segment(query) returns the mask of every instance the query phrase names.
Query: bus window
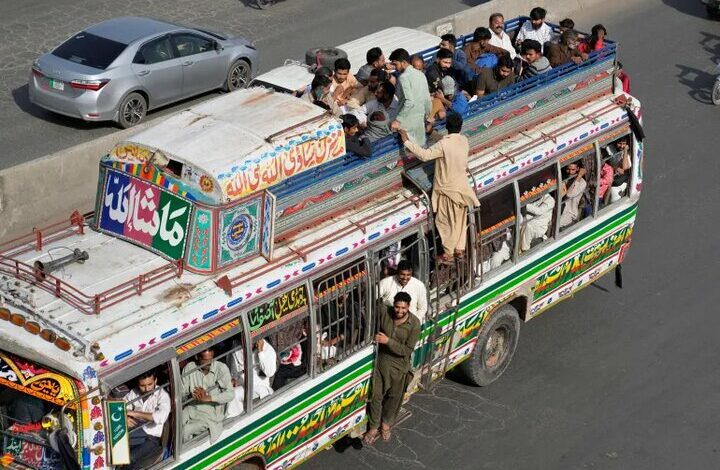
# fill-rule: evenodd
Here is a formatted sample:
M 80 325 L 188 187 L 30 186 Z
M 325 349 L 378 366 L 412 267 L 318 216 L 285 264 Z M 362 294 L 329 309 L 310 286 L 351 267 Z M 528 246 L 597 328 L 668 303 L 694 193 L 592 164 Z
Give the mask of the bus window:
M 515 224 L 516 220 L 514 184 L 509 184 L 480 199 L 480 232 L 478 236 L 480 260 L 476 272 L 481 274 L 483 280 L 490 271 L 512 261 L 515 243 Z
M 109 398 L 116 400 L 121 399 L 127 402 L 127 417 L 130 451 L 130 465 L 126 468 L 148 468 L 168 458 L 172 453 L 173 443 L 174 417 L 169 365 L 164 365 L 144 372 L 126 383 L 111 390 Z
M 563 164 L 561 170 L 562 180 L 560 186 L 560 193 L 562 198 L 559 225 L 561 232 L 579 221 L 593 215 L 596 183 L 595 160 L 594 155 L 588 154 Z
M 0 455 L 12 462 L 10 468 L 22 468 L 59 470 L 66 468 L 77 467 L 77 461 L 65 461 L 77 453 L 78 439 L 76 423 L 82 423 L 79 411 L 76 383 L 66 375 L 47 369 L 41 365 L 1 351 L 0 353 Z M 60 432 L 61 427 L 70 430 L 68 434 Z M 58 445 L 63 452 L 57 452 Z M 67 405 L 63 413 L 63 404 Z M 51 445 L 51 439 L 56 441 Z
M 602 159 L 598 194 L 601 208 L 618 201 L 629 194 L 630 178 L 632 162 L 632 153 L 630 136 L 626 135 L 611 143 L 602 149 Z
M 546 240 L 553 237 L 554 233 L 555 208 L 557 201 L 557 178 L 556 167 L 553 165 L 540 170 L 535 173 L 520 180 L 519 187 L 521 210 L 520 241 L 521 252 L 527 251 Z
M 309 371 L 308 364 L 309 351 L 308 332 L 310 328 L 309 316 L 307 312 L 288 321 L 264 336 L 257 338 L 253 338 L 254 346 L 254 358 L 259 347 L 267 347 L 275 352 L 278 364 L 274 376 L 268 378 L 272 386 L 273 393 L 286 387 L 293 382 L 307 376 Z M 265 341 L 262 346 L 257 343 L 261 340 Z M 259 363 L 255 359 L 254 364 Z
M 344 358 L 369 344 L 369 332 L 367 326 L 367 309 L 368 303 L 367 268 L 364 260 L 359 260 L 348 265 L 331 274 L 314 282 L 314 288 L 316 299 L 315 312 L 317 320 L 316 340 L 318 347 L 316 355 L 316 360 L 319 371 L 325 370 Z

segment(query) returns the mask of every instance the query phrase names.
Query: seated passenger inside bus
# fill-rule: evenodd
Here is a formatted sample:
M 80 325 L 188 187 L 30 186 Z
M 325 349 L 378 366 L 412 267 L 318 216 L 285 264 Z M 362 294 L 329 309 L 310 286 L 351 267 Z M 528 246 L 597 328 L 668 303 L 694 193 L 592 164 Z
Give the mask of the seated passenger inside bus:
M 551 231 L 556 201 L 556 195 L 554 189 L 557 184 L 554 165 L 542 170 L 521 180 L 519 185 L 523 222 L 521 226 L 521 251 L 526 251 L 534 246 L 534 242 L 544 240 L 552 236 Z
M 616 202 L 626 195 L 627 189 L 629 184 L 630 170 L 632 165 L 631 156 L 631 150 L 628 136 L 623 136 L 607 146 L 603 150 L 603 161 L 601 169 L 601 178 L 599 192 L 601 201 L 605 204 L 610 204 Z
M 309 319 L 306 317 L 300 321 L 296 321 L 276 331 L 265 337 L 274 347 L 277 352 L 279 363 L 277 370 L 273 378 L 272 387 L 276 392 L 291 382 L 296 380 L 302 377 L 308 373 L 307 361 L 309 344 L 308 343 Z
M 263 339 L 258 339 L 253 345 L 253 399 L 262 399 L 274 393 L 270 382 L 277 371 L 277 355 L 275 350 L 269 342 Z M 235 397 L 233 402 L 226 408 L 226 418 L 230 418 L 241 414 L 244 408 L 245 386 L 245 372 L 244 349 L 240 347 L 229 355 L 227 362 L 231 374 Z
M 580 161 L 568 164 L 564 169 L 563 182 L 561 183 L 560 190 L 562 201 L 562 210 L 559 223 L 561 229 L 567 227 L 581 218 L 579 207 L 581 199 L 587 187 L 587 183 L 584 177 L 585 171 Z

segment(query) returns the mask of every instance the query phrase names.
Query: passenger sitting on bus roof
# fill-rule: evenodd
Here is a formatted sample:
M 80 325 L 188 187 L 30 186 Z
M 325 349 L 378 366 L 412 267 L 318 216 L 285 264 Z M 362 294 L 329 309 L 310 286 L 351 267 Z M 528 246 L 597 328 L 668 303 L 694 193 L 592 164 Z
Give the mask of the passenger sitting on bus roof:
M 416 316 L 421 323 L 424 322 L 428 307 L 427 302 L 427 293 L 425 285 L 418 279 L 413 276 L 413 268 L 411 263 L 407 260 L 401 260 L 398 265 L 396 274 L 386 277 L 379 282 L 379 296 L 385 306 L 389 308 L 393 306 L 395 296 L 399 292 L 405 292 L 409 294 L 411 299 L 409 306 L 410 313 Z
M 545 55 L 552 67 L 558 67 L 564 64 L 572 62 L 579 65 L 583 60 L 587 59 L 587 54 L 584 54 L 577 50 L 578 39 L 577 34 L 573 31 L 569 30 L 562 33 L 559 43 L 551 43 L 546 46 L 545 51 Z
M 152 370 L 140 375 L 137 379 L 137 386 L 130 391 L 124 398 L 127 403 L 127 419 L 130 430 L 129 436 L 130 454 L 130 464 L 127 468 L 132 469 L 147 468 L 155 458 L 162 453 L 162 444 L 161 439 L 164 426 L 167 421 L 171 411 L 171 400 L 167 391 L 157 385 L 156 373 Z
M 513 63 L 509 56 L 505 55 L 499 58 L 496 66 L 492 69 L 484 69 L 478 74 L 471 87 L 477 97 L 480 98 L 488 94 L 494 93 L 515 83 L 516 77 L 513 68 Z
M 391 124 L 391 130 L 396 131 L 401 128 L 405 129 L 412 141 L 423 147 L 426 143 L 425 128 L 425 119 L 431 109 L 431 103 L 426 78 L 421 72 L 410 66 L 410 57 L 408 51 L 401 48 L 393 51 L 390 58 L 395 68 L 400 74 L 398 81 L 397 94 L 399 102 L 399 108 L 396 119 Z
M 563 206 L 558 225 L 562 228 L 567 226 L 578 220 L 579 216 L 579 204 L 582 197 L 587 186 L 587 182 L 584 178 L 584 171 L 579 162 L 568 164 L 565 168 L 567 174 L 568 180 L 562 182 L 560 189 L 561 200 L 563 198 Z
M 464 255 L 466 243 L 467 206 L 475 207 L 479 205 L 477 197 L 468 180 L 468 165 L 469 143 L 467 137 L 461 134 L 463 119 L 459 114 L 452 112 L 446 116 L 446 128 L 448 135 L 426 150 L 410 140 L 405 132 L 399 133 L 406 148 L 422 161 L 436 160 L 435 165 L 432 195 L 432 207 L 435 214 L 435 224 L 440 236 L 444 252 L 440 261 L 450 263 L 453 256 L 460 257 Z
M 337 105 L 340 106 L 344 106 L 355 91 L 361 88 L 361 86 L 354 76 L 350 72 L 351 65 L 347 58 L 338 58 L 334 64 L 334 72 L 332 90 L 333 96 Z
M 345 134 L 345 142 L 347 151 L 362 157 L 369 157 L 372 153 L 372 147 L 369 138 L 361 133 L 358 118 L 352 114 L 343 114 L 340 118 L 342 121 L 343 130 Z
M 223 428 L 222 424 L 225 413 L 225 405 L 234 399 L 235 394 L 233 389 L 230 371 L 224 363 L 215 360 L 215 351 L 211 348 L 198 353 L 195 357 L 196 362 L 190 361 L 182 370 L 181 393 L 185 401 L 191 395 L 192 401 L 183 407 L 183 439 L 186 443 L 195 436 L 209 430 L 211 444 L 219 438 Z
M 383 310 L 378 313 L 378 332 L 374 339 L 378 346 L 375 367 L 373 374 L 371 396 L 368 408 L 368 429 L 363 439 L 366 444 L 372 444 L 378 437 L 378 426 L 384 442 L 391 439 L 391 428 L 394 424 L 403 399 L 404 394 L 411 379 L 411 356 L 420 335 L 420 321 L 408 311 L 412 299 L 407 292 L 399 292 L 394 296 L 392 313 Z
M 356 109 L 368 102 L 373 100 L 379 84 L 387 80 L 387 73 L 382 69 L 373 69 L 370 73 L 366 85 L 356 90 L 348 101 L 346 105 L 348 109 Z
M 546 15 L 546 10 L 540 7 L 534 7 L 530 13 L 530 20 L 524 22 L 518 32 L 516 39 L 516 44 L 518 45 L 522 44 L 525 40 L 529 39 L 537 41 L 541 46 L 539 53 L 542 53 L 542 45 L 552 40 L 553 36 L 552 28 L 544 22 Z
M 364 133 L 371 143 L 393 134 L 389 127 L 390 123 L 390 119 L 387 113 L 383 110 L 377 110 L 369 115 Z
M 534 77 L 541 74 L 549 72 L 552 68 L 547 58 L 542 55 L 542 49 L 541 45 L 537 40 L 527 39 L 521 44 L 521 54 L 525 62 L 523 65 L 522 79 L 526 79 Z
M 594 51 L 598 51 L 605 47 L 604 39 L 607 34 L 606 28 L 601 24 L 597 24 L 592 27 L 591 31 L 591 35 L 584 41 L 578 45 L 578 51 L 588 54 Z
M 467 57 L 468 63 L 473 72 L 473 76 L 468 79 L 473 80 L 482 68 L 491 68 L 495 66 L 498 57 L 504 55 L 509 54 L 504 49 L 491 45 L 490 42 L 492 34 L 488 28 L 482 27 L 477 27 L 473 34 L 473 40 L 465 46 L 464 50 Z
M 438 100 L 448 113 L 451 111 L 462 115 L 468 110 L 468 98 L 463 91 L 459 90 L 453 77 L 448 75 L 441 80 L 441 88 L 436 91 L 434 95 L 434 100 Z
M 411 55 L 410 62 L 413 68 L 419 71 L 424 73 L 425 71 L 425 63 L 423 59 L 419 54 Z
M 380 47 L 373 47 L 366 52 L 366 64 L 361 66 L 355 76 L 358 82 L 364 85 L 368 85 L 369 78 L 372 70 L 384 70 L 386 66 L 385 57 Z
M 320 76 L 324 76 L 332 80 L 333 76 L 333 71 L 328 67 L 323 66 L 316 69 L 314 73 L 314 77 Z M 310 94 L 312 89 L 312 83 L 310 83 L 305 86 L 295 91 L 294 94 L 297 97 L 302 97 L 307 94 Z
M 277 368 L 277 355 L 275 350 L 267 340 L 263 339 L 259 339 L 253 343 L 253 386 L 252 395 L 253 399 L 262 399 L 272 394 L 271 379 L 275 375 Z M 244 405 L 245 368 L 244 355 L 244 349 L 241 347 L 230 355 L 228 359 L 228 363 L 232 379 L 235 396 L 233 406 L 229 405 L 226 411 L 226 418 L 237 416 L 242 413 Z
M 465 85 L 473 73 L 468 64 L 467 56 L 462 48 L 457 48 L 457 39 L 455 35 L 451 34 L 446 34 L 442 36 L 439 48 L 449 50 L 452 54 L 452 74 L 462 89 Z
M 436 55 L 435 61 L 426 68 L 425 75 L 427 80 L 429 92 L 432 94 L 436 92 L 440 87 L 440 83 L 443 77 L 451 75 L 452 67 L 452 52 L 446 49 L 439 49 Z
M 386 113 L 390 122 L 394 121 L 398 113 L 399 107 L 399 100 L 395 94 L 396 88 L 392 83 L 386 81 L 380 83 L 375 93 L 375 100 L 368 101 L 366 104 L 352 111 L 353 114 L 357 116 L 362 126 L 367 124 L 367 116 L 377 111 L 382 111 Z
M 303 99 L 309 102 L 329 111 L 336 116 L 340 116 L 342 113 L 341 109 L 336 104 L 331 92 L 332 80 L 324 75 L 316 75 L 311 84 L 311 88 L 310 93 L 303 94 Z
M 489 18 L 489 29 L 491 33 L 491 37 L 489 43 L 491 45 L 502 49 L 509 54 L 510 59 L 515 59 L 517 54 L 510 37 L 504 30 L 504 16 L 500 13 L 492 13 Z

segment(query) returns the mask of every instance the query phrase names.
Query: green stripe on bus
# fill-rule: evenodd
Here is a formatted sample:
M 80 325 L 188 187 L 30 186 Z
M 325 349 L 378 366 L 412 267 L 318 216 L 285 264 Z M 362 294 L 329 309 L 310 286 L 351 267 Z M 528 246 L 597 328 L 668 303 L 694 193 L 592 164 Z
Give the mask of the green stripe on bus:
M 185 462 L 181 462 L 177 468 L 186 468 L 203 469 L 208 467 L 212 462 L 225 456 L 236 449 L 241 445 L 238 441 L 241 439 L 246 442 L 253 440 L 268 430 L 325 397 L 331 394 L 325 391 L 329 387 L 336 389 L 366 373 L 372 370 L 374 354 L 370 354 L 353 367 L 348 367 L 312 388 L 290 402 L 268 414 L 260 417 L 263 421 L 259 425 L 259 419 L 209 448 Z M 242 434 L 249 431 L 247 435 Z M 255 429 L 251 433 L 250 429 Z

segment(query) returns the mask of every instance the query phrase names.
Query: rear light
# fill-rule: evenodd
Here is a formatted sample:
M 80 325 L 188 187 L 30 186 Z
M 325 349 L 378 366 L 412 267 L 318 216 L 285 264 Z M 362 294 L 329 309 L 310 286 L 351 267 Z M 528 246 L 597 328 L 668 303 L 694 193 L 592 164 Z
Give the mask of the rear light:
M 40 70 L 38 66 L 34 64 L 33 63 L 32 70 L 33 75 L 39 78 L 41 78 L 45 76 Z
M 100 80 L 71 80 L 70 84 L 72 88 L 88 90 L 97 91 L 104 87 L 111 80 L 107 79 L 102 79 Z

